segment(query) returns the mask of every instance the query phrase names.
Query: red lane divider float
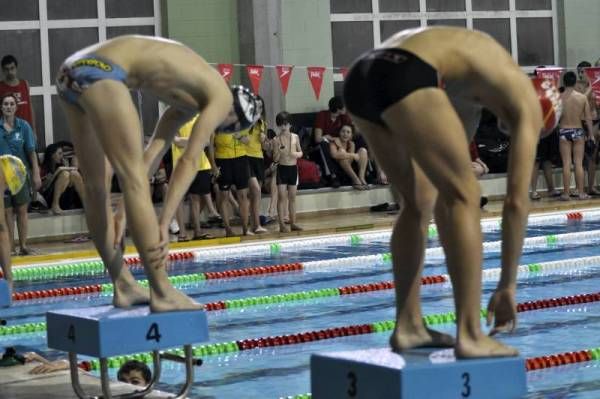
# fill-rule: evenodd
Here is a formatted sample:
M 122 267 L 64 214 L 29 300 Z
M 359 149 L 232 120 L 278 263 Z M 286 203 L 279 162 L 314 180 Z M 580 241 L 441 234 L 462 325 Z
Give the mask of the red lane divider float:
M 169 253 L 167 259 L 170 260 L 185 260 L 194 258 L 194 254 L 189 251 L 180 251 L 182 252 Z M 124 259 L 125 264 L 132 266 L 133 265 L 138 265 L 142 264 L 142 259 L 138 256 L 132 256 L 126 257 Z
M 69 296 L 91 293 L 98 293 L 102 291 L 102 285 L 98 284 L 99 285 L 93 285 L 70 287 L 52 289 L 31 291 L 15 292 L 12 295 L 13 301 L 29 300 L 34 299 Z
M 568 220 L 582 220 L 583 218 L 583 214 L 580 212 L 570 212 L 572 213 L 567 213 L 566 216 Z
M 575 352 L 568 352 L 549 355 L 529 358 L 526 359 L 526 370 L 529 371 L 537 370 L 547 368 L 556 367 L 569 364 L 591 361 L 593 359 L 593 355 L 590 350 L 582 350 Z

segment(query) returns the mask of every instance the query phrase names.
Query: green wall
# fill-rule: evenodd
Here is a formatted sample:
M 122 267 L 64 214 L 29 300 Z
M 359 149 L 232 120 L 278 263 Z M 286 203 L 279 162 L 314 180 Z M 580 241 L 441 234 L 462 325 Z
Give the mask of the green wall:
M 282 0 L 281 5 L 281 27 L 282 63 L 303 66 L 332 66 L 330 8 L 329 1 L 317 0 Z M 319 101 L 317 102 L 305 68 L 294 69 L 285 101 L 286 110 L 293 113 L 302 112 L 309 112 L 324 109 L 329 99 L 333 94 L 333 75 L 331 70 L 326 70 Z
M 559 35 L 562 35 L 560 42 L 561 51 L 560 64 L 570 67 L 576 66 L 580 61 L 585 60 L 590 61 L 592 64 L 600 58 L 600 0 L 558 0 L 559 28 Z
M 237 16 L 237 0 L 162 0 L 163 36 L 182 42 L 197 52 L 209 62 L 216 62 L 235 63 L 239 62 L 239 46 Z

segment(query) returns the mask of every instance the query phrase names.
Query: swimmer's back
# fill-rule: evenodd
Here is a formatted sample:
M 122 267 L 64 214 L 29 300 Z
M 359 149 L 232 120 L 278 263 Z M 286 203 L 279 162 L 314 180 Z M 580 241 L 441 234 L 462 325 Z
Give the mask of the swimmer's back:
M 64 63 L 68 64 L 69 60 L 91 55 L 102 57 L 120 66 L 127 74 L 126 83 L 128 87 L 148 90 L 167 103 L 174 104 L 197 109 L 206 103 L 208 93 L 217 90 L 228 89 L 216 70 L 209 65 L 202 57 L 187 47 L 175 41 L 158 37 L 135 35 L 126 35 L 87 47 L 70 56 Z
M 430 28 L 418 28 L 400 32 L 381 44 L 380 48 L 399 48 L 413 53 L 437 70 L 441 80 L 446 82 L 455 81 L 464 87 L 465 97 L 469 97 L 487 107 L 507 122 L 525 111 L 526 104 L 534 104 L 537 108 L 537 98 L 529 80 L 505 49 L 490 36 L 482 32 L 452 27 L 434 27 Z

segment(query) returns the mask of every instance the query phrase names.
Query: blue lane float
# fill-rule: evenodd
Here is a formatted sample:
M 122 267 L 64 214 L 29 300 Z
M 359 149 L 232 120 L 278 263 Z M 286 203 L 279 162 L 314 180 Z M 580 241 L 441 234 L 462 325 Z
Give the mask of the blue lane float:
M 3 307 L 7 307 L 11 305 L 11 295 L 10 290 L 8 286 L 8 284 L 5 279 L 0 279 L 0 308 Z
M 108 376 L 108 357 L 149 351 L 153 353 L 154 372 L 151 384 L 146 389 L 119 397 L 128 398 L 141 397 L 150 393 L 160 377 L 161 360 L 170 360 L 186 364 L 186 382 L 176 398 L 184 398 L 193 382 L 194 366 L 202 362 L 193 358 L 192 344 L 208 341 L 208 325 L 204 310 L 152 313 L 147 306 L 128 309 L 120 309 L 109 306 L 91 308 L 69 309 L 48 312 L 46 316 L 48 347 L 69 353 L 72 386 L 79 398 L 92 398 L 84 393 L 79 383 L 77 367 L 77 354 L 97 357 L 100 361 L 101 383 L 104 398 L 111 398 Z M 162 356 L 160 350 L 183 345 L 182 356 Z
M 521 357 L 456 360 L 452 350 L 415 349 L 400 355 L 393 352 L 388 348 L 377 348 L 364 350 L 315 354 L 311 358 L 311 389 L 313 399 L 336 399 L 340 398 L 373 399 L 387 398 L 394 399 L 425 398 L 472 398 L 501 399 L 520 398 L 527 392 L 525 360 Z

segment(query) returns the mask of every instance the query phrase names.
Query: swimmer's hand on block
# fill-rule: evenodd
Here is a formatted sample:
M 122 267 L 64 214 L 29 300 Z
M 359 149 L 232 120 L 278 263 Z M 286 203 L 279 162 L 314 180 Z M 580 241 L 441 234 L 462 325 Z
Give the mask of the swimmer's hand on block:
M 208 328 L 206 315 L 203 310 L 152 313 L 148 306 L 143 306 L 126 309 L 115 308 L 111 306 L 71 309 L 53 311 L 46 313 L 48 346 L 54 349 L 101 358 L 156 350 L 208 341 Z
M 6 280 L 0 278 L 0 308 L 5 307 L 7 307 L 11 305 L 11 295 L 10 290 L 6 281 Z M 1 326 L 3 324 L 1 323 L 0 323 Z M 0 321 L 4 321 L 2 320 L 0 319 Z
M 521 357 L 487 358 L 456 360 L 452 349 L 439 350 L 430 348 L 415 349 L 407 351 L 401 355 L 393 352 L 387 347 L 343 352 L 335 352 L 314 354 L 311 358 L 311 391 L 313 399 L 345 399 L 349 398 L 364 399 L 461 398 L 470 398 L 501 399 L 520 398 L 527 392 L 525 359 Z
M 0 155 L 0 170 L 2 173 L 8 189 L 13 196 L 20 191 L 27 179 L 27 171 L 25 166 L 21 160 L 17 157 L 12 155 Z

